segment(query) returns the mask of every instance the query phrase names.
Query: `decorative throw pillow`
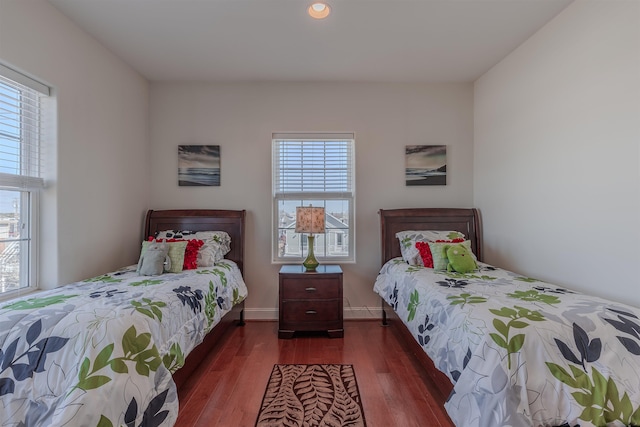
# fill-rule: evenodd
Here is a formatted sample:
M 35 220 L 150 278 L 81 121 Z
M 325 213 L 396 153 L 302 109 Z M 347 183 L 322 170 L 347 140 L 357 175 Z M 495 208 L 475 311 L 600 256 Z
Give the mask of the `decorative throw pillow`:
M 164 239 L 164 241 L 171 243 L 181 241 L 186 241 L 187 245 L 185 251 L 183 267 L 183 270 L 196 269 L 197 267 L 197 261 L 198 255 L 200 248 L 205 244 L 202 240 L 194 238 L 190 240 L 176 239 Z M 149 237 L 148 240 L 153 242 L 154 238 L 153 237 Z
M 197 239 L 188 240 L 187 246 L 185 250 L 185 257 L 184 262 L 183 269 L 188 270 L 197 268 L 197 259 L 200 249 L 204 244 L 203 240 Z
M 421 260 L 424 267 L 430 268 L 434 268 L 433 257 L 428 242 L 424 242 L 418 241 L 420 242 L 416 242 L 416 247 L 420 255 Z M 435 242 L 456 243 L 460 243 L 464 242 L 464 238 L 457 238 L 452 240 L 438 240 Z
M 183 268 L 185 252 L 187 244 L 187 241 L 168 242 L 169 248 L 168 255 L 171 261 L 171 267 L 167 272 L 176 273 L 181 272 Z M 143 257 L 147 249 L 152 242 L 144 241 L 142 244 L 141 254 L 141 258 Z
M 422 260 L 423 266 L 429 268 L 433 268 L 433 259 L 431 251 L 428 242 L 416 242 L 416 247 L 418 250 Z
M 424 231 L 407 230 L 396 233 L 396 237 L 399 239 L 401 252 L 403 259 L 411 265 L 422 265 L 422 260 L 419 252 L 415 244 L 418 242 L 434 242 L 438 240 L 451 240 L 465 237 L 463 233 L 456 231 L 422 230 Z
M 227 232 L 221 231 L 200 231 L 176 230 L 166 230 L 156 233 L 155 237 L 159 239 L 172 239 L 170 238 L 190 240 L 196 239 L 203 240 L 204 244 L 199 250 L 197 258 L 197 267 L 210 267 L 221 261 L 230 250 L 231 239 Z
M 163 242 L 155 242 L 155 241 L 148 244 L 145 251 L 141 254 L 137 268 L 137 273 L 141 275 L 150 276 L 160 275 L 164 272 L 165 268 L 169 269 L 171 261 L 168 256 L 169 246 Z
M 431 252 L 433 259 L 433 266 L 434 270 L 441 271 L 446 271 L 449 263 L 446 251 L 450 247 L 456 245 L 462 245 L 466 248 L 473 259 L 475 263 L 477 260 L 471 249 L 471 241 L 467 240 L 461 243 L 457 243 L 453 244 L 449 242 L 428 242 Z
M 452 272 L 462 273 L 462 274 L 471 272 L 477 270 L 478 266 L 474 258 L 470 249 L 465 244 L 453 244 L 448 246 L 446 250 L 447 259 L 448 259 L 447 271 Z

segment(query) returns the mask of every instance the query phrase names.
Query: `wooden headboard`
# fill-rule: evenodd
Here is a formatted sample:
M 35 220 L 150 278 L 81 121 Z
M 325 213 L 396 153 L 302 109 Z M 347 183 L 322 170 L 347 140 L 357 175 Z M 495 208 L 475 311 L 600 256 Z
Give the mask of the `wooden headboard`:
M 482 236 L 479 211 L 473 208 L 404 208 L 406 209 L 380 210 L 382 254 L 382 265 L 390 259 L 401 256 L 399 240 L 395 236 L 397 232 L 408 230 L 444 230 L 459 231 L 465 234 L 466 238 L 471 241 L 471 247 L 478 260 L 482 261 Z
M 157 231 L 170 230 L 211 231 L 226 231 L 231 238 L 231 251 L 224 257 L 235 262 L 243 273 L 244 253 L 245 210 L 216 210 L 192 209 L 190 210 L 149 210 L 146 216 L 144 232 L 144 238 L 155 235 Z

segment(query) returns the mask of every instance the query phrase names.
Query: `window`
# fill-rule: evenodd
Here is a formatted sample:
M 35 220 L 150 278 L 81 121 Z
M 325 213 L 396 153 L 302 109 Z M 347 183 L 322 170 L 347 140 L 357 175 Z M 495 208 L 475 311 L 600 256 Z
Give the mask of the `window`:
M 308 251 L 306 235 L 295 233 L 296 207 L 310 205 L 325 208 L 325 234 L 316 235 L 314 251 L 317 258 L 322 261 L 351 262 L 355 261 L 354 184 L 354 134 L 273 134 L 273 161 L 272 165 L 273 179 L 273 243 L 272 250 L 274 262 L 301 262 L 307 255 Z
M 37 223 L 38 205 L 38 191 L 44 187 L 40 171 L 41 103 L 42 95 L 48 95 L 49 88 L 0 64 L 0 297 L 19 290 L 35 286 L 35 272 L 36 236 L 34 230 Z

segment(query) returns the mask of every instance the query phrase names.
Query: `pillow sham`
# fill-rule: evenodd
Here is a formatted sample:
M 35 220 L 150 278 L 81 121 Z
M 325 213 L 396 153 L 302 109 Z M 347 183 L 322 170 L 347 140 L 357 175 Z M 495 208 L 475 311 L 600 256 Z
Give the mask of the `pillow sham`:
M 168 255 L 171 260 L 171 266 L 168 272 L 175 273 L 180 273 L 183 269 L 184 259 L 187 241 L 178 241 L 174 242 L 168 242 L 169 248 Z M 141 259 L 147 249 L 149 245 L 154 242 L 146 241 L 142 241 L 142 247 L 140 257 Z
M 206 267 L 210 267 L 224 259 L 224 257 L 230 250 L 231 238 L 226 232 L 220 231 L 200 231 L 195 233 L 198 239 L 202 239 L 205 243 L 204 250 L 201 250 L 198 257 L 198 266 Z
M 441 242 L 428 242 L 431 252 L 433 259 L 433 269 L 437 271 L 446 271 L 449 261 L 447 255 L 446 250 L 453 245 L 460 245 L 465 246 L 468 251 L 471 255 L 477 267 L 477 259 L 471 248 L 471 240 L 466 240 L 461 243 Z
M 410 265 L 422 265 L 422 260 L 419 252 L 416 246 L 416 242 L 434 242 L 438 240 L 451 240 L 465 237 L 463 233 L 456 231 L 422 230 L 423 231 L 410 230 L 397 232 L 395 236 L 399 239 L 402 258 Z
M 180 239 L 191 240 L 195 239 L 202 240 L 204 243 L 198 252 L 197 259 L 197 267 L 210 267 L 221 261 L 230 250 L 231 239 L 227 232 L 221 231 L 200 231 L 178 230 L 166 230 L 156 233 L 155 237 L 159 239 Z

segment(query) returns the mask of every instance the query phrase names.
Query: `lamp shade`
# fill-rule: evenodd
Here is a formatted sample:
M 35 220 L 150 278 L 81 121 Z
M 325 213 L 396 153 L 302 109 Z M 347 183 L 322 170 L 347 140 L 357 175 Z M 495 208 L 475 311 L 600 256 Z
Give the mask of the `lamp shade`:
M 309 233 L 313 234 L 325 232 L 325 209 L 322 207 L 314 207 L 311 206 L 307 207 L 296 207 L 296 225 L 295 232 L 300 233 Z

